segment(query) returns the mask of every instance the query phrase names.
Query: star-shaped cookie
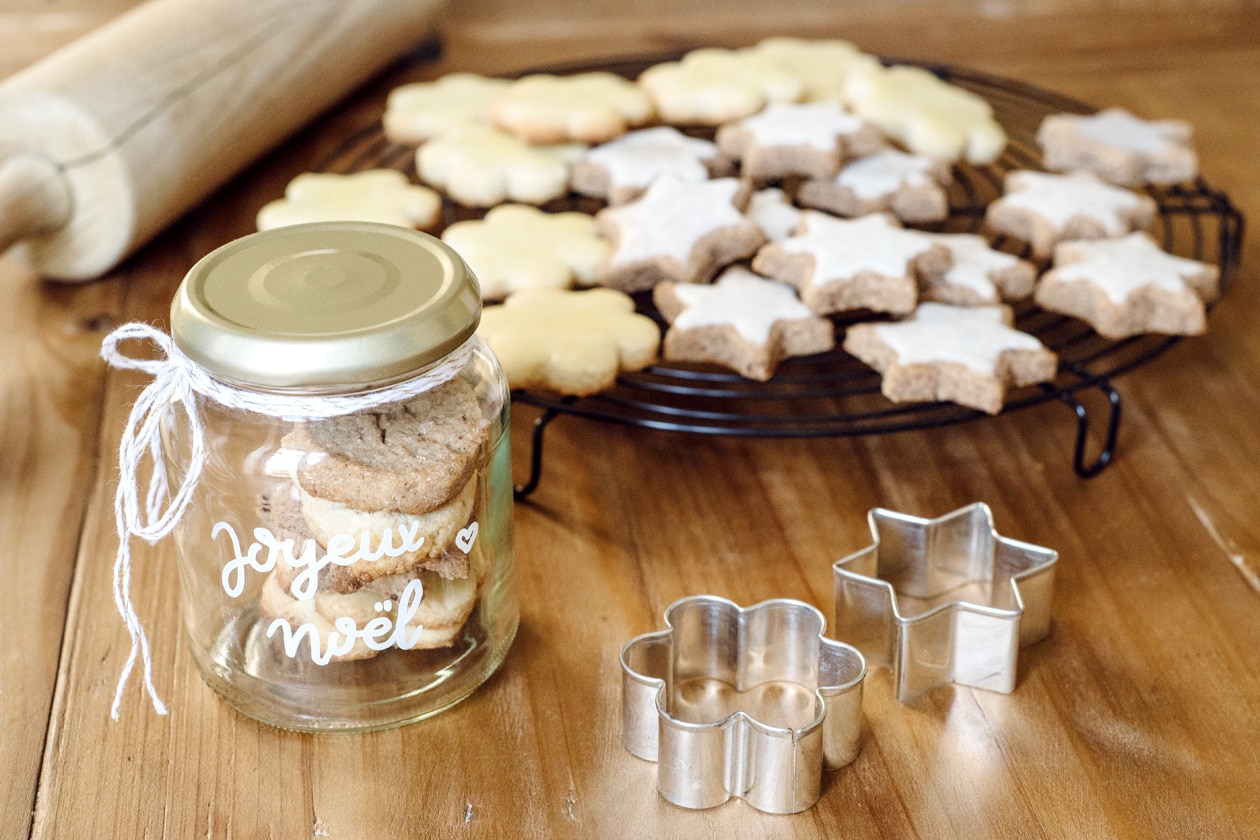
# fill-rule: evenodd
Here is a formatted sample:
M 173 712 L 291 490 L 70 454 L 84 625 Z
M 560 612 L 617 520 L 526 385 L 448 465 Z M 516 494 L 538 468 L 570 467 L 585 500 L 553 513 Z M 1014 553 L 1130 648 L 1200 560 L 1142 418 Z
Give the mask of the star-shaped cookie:
M 1116 240 L 1064 242 L 1055 249 L 1054 268 L 1044 275 L 1034 296 L 1037 304 L 1048 310 L 1074 316 L 1089 323 L 1099 334 L 1112 340 L 1149 332 L 1169 334 L 1201 334 L 1206 328 L 1205 301 L 1213 301 L 1219 293 L 1219 269 L 1211 265 L 1165 253 L 1144 233 L 1134 233 Z
M 534 74 L 517 79 L 490 107 L 492 119 L 497 126 L 531 143 L 602 143 L 624 134 L 628 129 L 647 123 L 655 113 L 650 97 L 634 83 L 608 72 L 589 72 L 568 76 Z
M 530 206 L 506 204 L 491 209 L 483 219 L 458 222 L 445 229 L 441 238 L 467 262 L 479 282 L 483 300 L 497 300 L 517 291 L 530 288 L 567 289 L 575 283 L 590 285 L 611 251 L 611 244 L 601 236 L 593 219 L 586 214 L 577 212 L 547 213 Z
M 719 128 L 715 140 L 723 153 L 741 162 L 741 174 L 756 181 L 764 181 L 798 175 L 813 178 L 828 178 L 835 175 L 845 160 L 873 153 L 886 145 L 882 133 L 834 101 L 808 103 L 771 103 L 763 111 Z
M 948 251 L 920 232 L 903 229 L 888 215 L 874 214 L 853 220 L 841 220 L 817 211 L 803 211 L 798 232 L 787 239 L 761 248 L 752 262 L 754 271 L 797 287 L 803 302 L 816 313 L 822 315 L 863 308 L 903 315 L 914 310 L 920 278 L 933 278 L 949 268 Z
M 1198 164 L 1193 145 L 1193 129 L 1189 123 L 1179 120 L 1144 120 L 1121 108 L 1110 108 L 1092 115 L 1058 114 L 1047 116 L 1039 127 L 1037 139 L 1042 149 L 1046 168 L 1056 171 L 1088 171 L 1109 182 L 1125 186 L 1139 186 L 1145 184 L 1170 184 L 1191 180 L 1197 175 Z
M 946 162 L 964 159 L 973 164 L 986 164 L 995 161 L 1006 145 L 1006 135 L 994 117 L 991 107 L 982 97 L 944 81 L 925 69 L 909 66 L 880 67 L 866 65 L 857 68 L 846 77 L 845 100 L 854 112 L 876 125 L 911 151 Z
M 834 178 L 807 180 L 798 190 L 798 199 L 803 206 L 821 209 L 845 216 L 859 216 L 888 210 L 903 222 L 919 223 L 943 220 L 948 216 L 949 208 L 945 187 L 951 180 L 949 168 L 929 157 L 909 154 L 893 149 L 887 149 L 847 163 Z
M 587 395 L 612 387 L 620 371 L 640 370 L 655 360 L 661 333 L 653 320 L 634 311 L 634 301 L 627 295 L 607 288 L 578 291 L 532 289 L 510 294 L 503 304 L 485 307 L 477 333 L 486 341 L 501 362 L 511 388 L 549 388 L 565 394 Z
M 667 360 L 716 363 L 733 369 L 748 378 L 764 381 L 771 377 L 783 358 L 826 352 L 834 347 L 834 327 L 829 320 L 816 315 L 800 301 L 792 288 L 759 276 L 744 268 L 736 266 L 727 269 L 712 285 L 663 283 L 654 288 L 654 300 L 659 310 L 671 325 L 664 338 L 663 355 Z
M 1016 237 L 1030 243 L 1034 254 L 1044 257 L 1050 255 L 1058 243 L 1065 240 L 1115 238 L 1149 227 L 1158 211 L 1153 198 L 1102 181 L 1087 172 L 1062 175 L 1023 170 L 1008 172 L 1005 179 L 1003 196 L 991 202 L 986 211 L 986 221 L 993 230 Z
M 463 126 L 423 144 L 416 154 L 417 169 L 422 180 L 444 191 L 455 201 L 471 207 L 490 207 L 505 201 L 541 204 L 563 195 L 567 190 L 570 161 L 583 148 L 570 146 L 533 146 L 513 136 L 486 126 Z
M 394 170 L 374 169 L 351 174 L 319 173 L 304 173 L 294 178 L 286 187 L 284 198 L 269 202 L 258 211 L 256 222 L 260 231 L 296 224 L 331 221 L 367 221 L 420 229 L 432 227 L 437 221 L 442 201 L 437 193 L 424 187 L 411 184 L 403 173 Z
M 1057 551 L 999 536 L 988 505 L 976 503 L 935 519 L 925 519 L 882 509 L 871 510 L 868 517 L 874 544 L 833 564 L 835 584 L 835 637 L 852 642 L 872 664 L 892 669 L 895 695 L 902 703 L 949 682 L 1009 694 L 1015 687 L 1018 650 L 1048 635 Z
M 732 177 L 689 184 L 667 175 L 655 181 L 638 201 L 601 210 L 596 217 L 601 229 L 616 245 L 598 280 L 600 284 L 628 292 L 643 291 L 664 280 L 692 283 L 708 281 L 720 268 L 751 255 L 766 240 L 761 230 L 741 213 L 749 194 L 748 187 Z
M 1006 306 L 960 307 L 928 302 L 919 305 L 912 317 L 904 321 L 863 323 L 848 327 L 843 348 L 883 374 L 881 392 L 895 402 L 950 401 L 996 415 L 1001 410 L 1008 385 L 1026 385 L 1053 379 L 1057 370 L 1057 357 L 1035 337 L 1012 328 L 1012 314 Z
M 977 235 L 965 234 L 931 234 L 933 240 L 949 249 L 952 259 L 951 266 L 946 273 L 922 284 L 920 288 L 920 299 L 963 306 L 991 305 L 1006 300 L 1020 300 L 1031 295 L 1038 274 L 1034 265 L 1013 255 L 993 249 L 985 238 Z
M 653 128 L 637 130 L 587 151 L 573 166 L 571 184 L 575 192 L 604 199 L 610 204 L 622 204 L 639 197 L 655 180 L 666 175 L 688 182 L 702 181 L 718 175 L 730 174 L 732 163 L 720 154 L 716 145 L 710 141 L 686 136 L 673 127 L 661 126 Z

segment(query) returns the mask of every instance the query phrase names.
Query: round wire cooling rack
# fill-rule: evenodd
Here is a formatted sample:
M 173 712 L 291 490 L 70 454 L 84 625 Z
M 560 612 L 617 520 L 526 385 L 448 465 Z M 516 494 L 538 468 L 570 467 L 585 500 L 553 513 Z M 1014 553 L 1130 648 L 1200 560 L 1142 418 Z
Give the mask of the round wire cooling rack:
M 513 391 L 513 402 L 541 409 L 533 425 L 530 478 L 515 489 L 518 499 L 532 493 L 541 479 L 545 429 L 557 416 L 568 415 L 664 431 L 747 437 L 842 437 L 928 429 L 987 418 L 982 412 L 947 403 L 893 404 L 880 394 L 880 375 L 839 348 L 844 329 L 864 316 L 845 312 L 834 317 L 838 348 L 825 354 L 785 360 L 769 382 L 755 382 L 714 366 L 662 362 L 635 373 L 622 373 L 613 389 L 581 399 L 525 390 Z M 1054 381 L 1009 391 L 1002 414 L 1056 400 L 1075 412 L 1077 427 L 1072 467 L 1086 479 L 1100 473 L 1113 459 L 1120 424 L 1121 398 L 1111 380 L 1163 354 L 1181 338 L 1152 334 L 1115 341 L 1102 338 L 1083 322 L 1045 311 L 1026 301 L 1013 304 L 1017 328 L 1036 336 L 1060 358 Z M 997 161 L 985 166 L 955 164 L 949 193 L 950 215 L 944 222 L 916 227 L 935 231 L 980 233 L 986 206 L 1000 195 L 1007 171 L 1043 168 L 1035 136 L 1042 119 L 1053 112 L 1093 113 L 1094 107 L 1030 85 L 952 66 L 897 60 L 927 68 L 941 78 L 985 97 L 1008 136 L 1008 145 Z M 1199 178 L 1192 182 L 1146 189 L 1160 207 L 1151 235 L 1170 253 L 1219 265 L 1222 296 L 1236 275 L 1241 251 L 1243 219 L 1226 195 Z M 414 148 L 388 142 L 378 122 L 349 137 L 316 167 L 319 171 L 352 172 L 380 166 L 414 173 Z M 673 55 L 531 71 L 563 74 L 602 69 L 632 79 L 652 64 L 680 57 Z M 1101 440 L 1091 446 L 1091 412 L 1078 397 L 1087 390 L 1101 392 L 1104 417 Z M 593 213 L 604 205 L 596 200 L 572 195 L 543 206 L 548 211 L 577 210 Z M 442 226 L 484 214 L 446 201 L 443 208 Z M 990 238 L 994 247 L 1028 259 L 1031 251 L 1022 243 L 999 236 Z M 666 327 L 647 293 L 635 296 L 637 309 Z M 711 139 L 713 130 L 686 130 Z

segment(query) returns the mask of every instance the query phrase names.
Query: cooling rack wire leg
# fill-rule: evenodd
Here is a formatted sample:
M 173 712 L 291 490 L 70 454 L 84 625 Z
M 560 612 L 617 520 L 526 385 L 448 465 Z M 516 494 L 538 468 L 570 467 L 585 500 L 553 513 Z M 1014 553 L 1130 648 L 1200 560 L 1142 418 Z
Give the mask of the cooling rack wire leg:
M 541 479 L 544 437 L 546 427 L 561 413 L 557 409 L 549 408 L 544 410 L 534 422 L 532 437 L 529 478 L 525 483 L 514 487 L 514 499 L 523 500 L 536 489 Z
M 1091 478 L 1097 475 L 1110 464 L 1113 458 L 1117 441 L 1121 415 L 1121 398 L 1119 394 L 1107 379 L 1101 378 L 1090 383 L 1106 397 L 1109 412 L 1105 437 L 1100 452 L 1092 463 L 1086 463 L 1086 451 L 1089 439 L 1090 417 L 1086 407 L 1075 395 L 1073 391 L 1060 391 L 1055 395 L 1076 414 L 1078 426 L 1073 458 L 1074 471 L 1082 478 Z M 1083 371 L 1073 370 L 1079 376 L 1084 378 Z

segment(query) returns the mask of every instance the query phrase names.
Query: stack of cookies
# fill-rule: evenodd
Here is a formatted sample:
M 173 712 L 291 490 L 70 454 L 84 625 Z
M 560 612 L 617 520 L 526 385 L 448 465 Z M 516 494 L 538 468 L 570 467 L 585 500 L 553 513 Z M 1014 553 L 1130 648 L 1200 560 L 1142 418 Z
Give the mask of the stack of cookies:
M 472 611 L 488 572 L 477 543 L 480 477 L 476 470 L 489 430 L 471 386 L 459 376 L 409 400 L 341 417 L 302 423 L 282 443 L 293 456 L 292 483 L 262 501 L 265 518 L 282 538 L 292 539 L 298 564 L 278 563 L 264 585 L 260 608 L 265 619 L 286 619 L 294 629 L 309 624 L 324 652 L 336 641 L 338 619 L 349 618 L 360 628 L 379 618 L 406 619 L 394 637 L 408 639 L 408 650 L 451 646 Z M 335 652 L 333 662 L 375 657 L 379 651 L 357 639 L 349 650 Z M 412 614 L 402 614 L 409 587 L 422 593 Z M 318 570 L 310 563 L 316 555 L 333 559 Z

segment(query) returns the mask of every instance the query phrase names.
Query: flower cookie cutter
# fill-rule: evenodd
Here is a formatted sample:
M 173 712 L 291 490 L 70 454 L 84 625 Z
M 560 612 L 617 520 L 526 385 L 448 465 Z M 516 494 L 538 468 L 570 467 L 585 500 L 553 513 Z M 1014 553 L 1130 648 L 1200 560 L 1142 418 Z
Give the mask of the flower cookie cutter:
M 687 808 L 711 808 L 737 795 L 761 811 L 792 814 L 810 808 L 820 796 L 822 768 L 838 768 L 854 760 L 860 748 L 862 684 L 866 668 L 862 655 L 850 645 L 823 637 L 827 622 L 820 611 L 800 601 L 778 599 L 743 608 L 724 598 L 703 595 L 683 598 L 664 611 L 667 629 L 635 637 L 622 648 L 620 659 L 623 671 L 623 744 L 634 755 L 658 763 L 658 790 L 666 800 Z
M 892 669 L 895 695 L 902 703 L 948 682 L 1006 693 L 1014 690 L 1018 650 L 1047 636 L 1057 551 L 998 536 L 989 507 L 977 502 L 936 519 L 923 519 L 879 508 L 868 513 L 874 544 L 834 563 L 836 636 L 856 646 L 870 662 Z

